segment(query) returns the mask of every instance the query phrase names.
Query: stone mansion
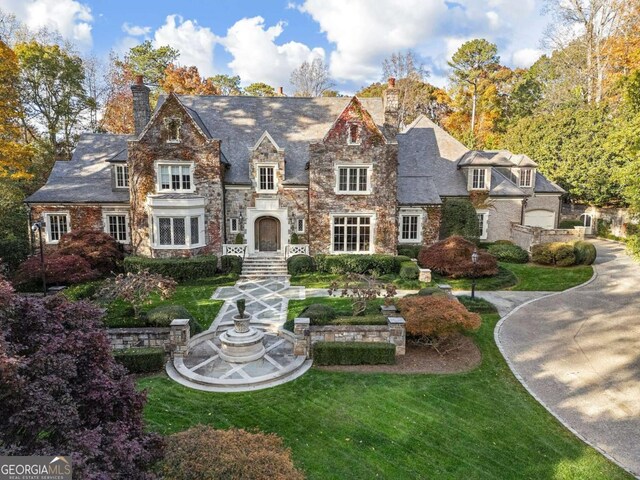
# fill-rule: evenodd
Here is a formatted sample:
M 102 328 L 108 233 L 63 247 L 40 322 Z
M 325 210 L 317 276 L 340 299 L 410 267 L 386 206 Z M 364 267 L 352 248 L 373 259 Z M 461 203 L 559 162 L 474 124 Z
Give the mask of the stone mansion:
M 33 220 L 44 220 L 46 244 L 56 244 L 62 234 L 77 228 L 102 229 L 140 255 L 158 257 L 237 253 L 236 239 L 243 238 L 245 254 L 286 255 L 296 251 L 313 254 L 368 253 L 395 254 L 398 245 L 428 244 L 438 240 L 442 202 L 447 198 L 470 198 L 476 208 L 482 240 L 510 239 L 513 224 L 556 228 L 563 190 L 543 176 L 529 157 L 504 151 L 470 151 L 423 115 L 404 128 L 398 126 L 398 91 L 392 78 L 383 98 L 317 98 L 226 96 L 186 96 L 171 94 L 160 99 L 153 113 L 149 105 L 149 90 L 139 77 L 133 87 L 135 135 L 83 134 L 70 161 L 57 161 L 46 184 L 26 200 Z M 300 244 L 290 244 L 294 232 Z

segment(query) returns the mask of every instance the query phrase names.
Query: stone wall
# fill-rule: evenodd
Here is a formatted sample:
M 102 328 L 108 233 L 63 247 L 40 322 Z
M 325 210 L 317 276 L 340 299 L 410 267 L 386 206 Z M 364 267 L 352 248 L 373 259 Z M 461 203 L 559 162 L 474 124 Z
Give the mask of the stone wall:
M 114 350 L 138 347 L 158 347 L 163 348 L 168 352 L 170 348 L 171 341 L 170 336 L 171 329 L 166 327 L 149 327 L 145 328 L 111 328 L 107 329 L 107 335 Z
M 564 220 L 581 220 L 581 215 L 586 214 L 591 215 L 593 220 L 593 234 L 597 234 L 597 225 L 599 219 L 609 223 L 611 234 L 623 238 L 627 236 L 627 227 L 630 225 L 638 225 L 638 219 L 631 215 L 628 209 L 624 208 L 611 208 L 572 204 L 565 204 L 562 206 L 561 217 Z
M 313 215 L 309 227 L 311 254 L 330 253 L 332 241 L 331 222 L 331 214 L 373 214 L 375 217 L 371 234 L 376 253 L 395 254 L 398 236 L 397 223 L 397 143 L 388 141 L 355 96 L 321 143 L 310 144 L 309 179 L 309 210 Z M 371 166 L 370 186 L 371 194 L 336 194 L 336 169 L 337 165 Z M 349 125 L 357 125 L 359 129 L 359 144 L 348 144 Z
M 405 320 L 400 317 L 388 316 L 386 325 L 337 325 L 311 326 L 308 318 L 295 318 L 294 323 L 294 334 L 296 338 L 294 349 L 294 355 L 305 355 L 311 359 L 314 344 L 320 341 L 343 342 L 390 343 L 396 345 L 396 355 L 404 355 L 406 351 L 406 341 Z
M 529 252 L 532 246 L 543 243 L 558 242 L 571 242 L 585 239 L 584 229 L 544 229 L 536 227 L 530 227 L 517 224 L 513 224 L 511 231 L 511 241 Z

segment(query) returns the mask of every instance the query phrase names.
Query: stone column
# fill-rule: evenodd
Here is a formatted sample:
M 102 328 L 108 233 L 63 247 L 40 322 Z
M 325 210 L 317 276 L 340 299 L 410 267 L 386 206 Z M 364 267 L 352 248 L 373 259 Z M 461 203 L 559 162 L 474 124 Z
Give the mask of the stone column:
M 294 332 L 296 339 L 294 347 L 294 355 L 303 355 L 309 358 L 310 354 L 310 318 L 294 318 Z
M 175 356 L 180 357 L 185 356 L 188 352 L 188 346 L 190 339 L 190 332 L 189 319 L 174 319 L 169 326 L 171 327 L 170 334 L 170 345 L 172 358 Z
M 431 282 L 432 279 L 431 270 L 426 268 L 419 268 L 419 281 L 426 282 Z
M 406 333 L 405 322 L 404 318 L 397 316 L 387 317 L 387 323 L 389 327 L 389 342 L 395 344 L 396 348 L 396 355 L 405 355 L 406 351 Z

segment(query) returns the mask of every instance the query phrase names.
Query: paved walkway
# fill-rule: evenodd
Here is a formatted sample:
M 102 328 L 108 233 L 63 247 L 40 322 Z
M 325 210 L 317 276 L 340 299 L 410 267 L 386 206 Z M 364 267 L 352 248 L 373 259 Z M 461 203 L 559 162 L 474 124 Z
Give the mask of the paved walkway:
M 595 241 L 599 256 L 594 266 L 598 277 L 586 285 L 564 292 L 547 296 L 521 307 L 505 317 L 496 328 L 496 339 L 501 350 L 514 372 L 525 386 L 547 409 L 576 434 L 635 475 L 640 475 L 640 297 L 637 292 L 640 281 L 640 266 L 624 253 L 624 246 L 611 242 Z

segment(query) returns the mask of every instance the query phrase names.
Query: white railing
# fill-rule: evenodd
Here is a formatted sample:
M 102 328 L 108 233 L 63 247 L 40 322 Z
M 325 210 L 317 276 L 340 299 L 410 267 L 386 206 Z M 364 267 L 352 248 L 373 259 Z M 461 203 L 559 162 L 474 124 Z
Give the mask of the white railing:
M 309 255 L 309 244 L 290 244 L 285 247 L 285 258 L 289 258 L 295 255 Z
M 223 255 L 235 255 L 240 257 L 244 259 L 245 257 L 247 245 L 239 244 L 223 244 Z

